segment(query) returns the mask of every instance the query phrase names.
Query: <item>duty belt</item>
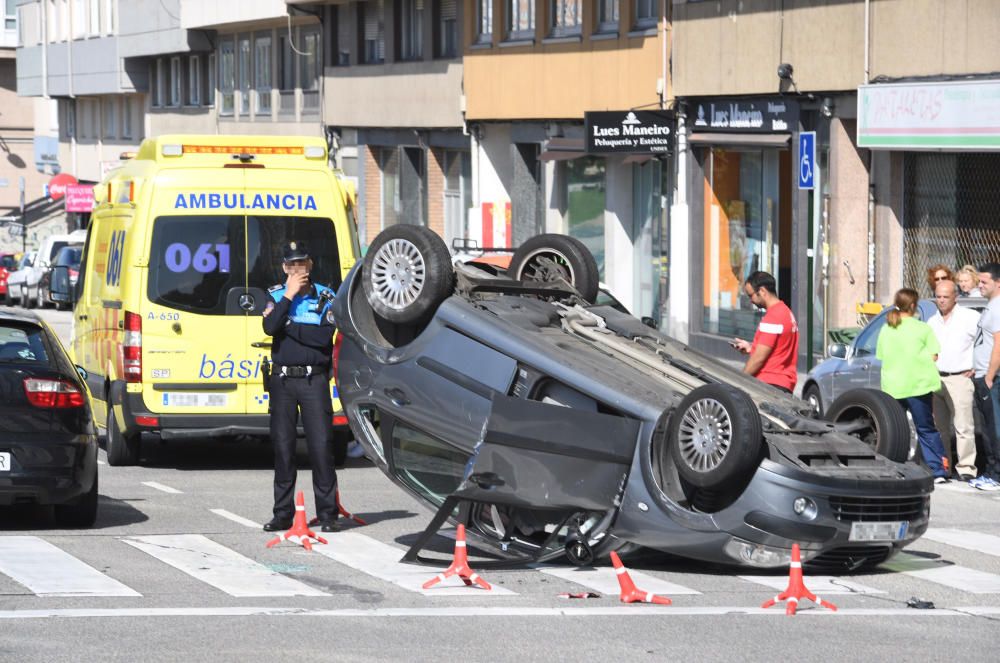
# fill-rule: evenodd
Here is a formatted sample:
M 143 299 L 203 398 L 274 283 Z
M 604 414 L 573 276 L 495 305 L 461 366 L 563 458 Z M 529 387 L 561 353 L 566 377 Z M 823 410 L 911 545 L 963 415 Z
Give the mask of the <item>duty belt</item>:
M 276 373 L 286 377 L 306 377 L 315 374 L 321 374 L 327 372 L 328 366 L 322 365 L 283 365 L 279 367 L 276 366 Z

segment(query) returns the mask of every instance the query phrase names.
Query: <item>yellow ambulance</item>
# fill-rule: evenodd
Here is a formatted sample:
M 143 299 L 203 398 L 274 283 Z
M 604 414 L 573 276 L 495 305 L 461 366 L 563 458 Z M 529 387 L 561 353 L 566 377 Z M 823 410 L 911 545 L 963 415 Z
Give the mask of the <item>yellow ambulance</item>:
M 270 356 L 270 339 L 262 330 L 261 316 L 272 286 L 283 282 L 282 247 L 289 241 L 306 241 L 314 258 L 313 280 L 336 290 L 359 256 L 353 187 L 328 167 L 326 141 L 315 137 L 292 137 L 168 135 L 144 140 L 136 156 L 110 173 L 95 189 L 95 204 L 75 293 L 73 351 L 77 363 L 87 370 L 96 421 L 106 422 L 108 462 L 112 465 L 136 464 L 140 456 L 140 433 L 156 433 L 162 440 L 268 434 L 268 395 L 262 387 L 261 362 Z M 333 380 L 332 424 L 341 437 L 348 431 Z

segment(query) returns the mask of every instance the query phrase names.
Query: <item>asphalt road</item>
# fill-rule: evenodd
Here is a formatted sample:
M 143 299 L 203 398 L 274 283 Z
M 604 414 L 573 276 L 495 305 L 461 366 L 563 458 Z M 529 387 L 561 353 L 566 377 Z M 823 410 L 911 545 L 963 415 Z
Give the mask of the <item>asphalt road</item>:
M 100 465 L 100 516 L 95 528 L 82 531 L 57 529 L 47 509 L 0 510 L 0 660 L 90 661 L 477 660 L 825 660 L 952 660 L 960 656 L 992 657 L 1000 628 L 1000 497 L 953 484 L 934 493 L 930 534 L 909 549 L 910 555 L 874 572 L 830 578 L 807 575 L 805 583 L 840 608 L 836 613 L 804 603 L 796 617 L 786 617 L 782 608 L 760 609 L 785 583 L 784 574 L 753 574 L 655 554 L 641 554 L 626 560 L 641 586 L 671 596 L 671 606 L 622 605 L 613 591 L 585 601 L 559 599 L 560 592 L 582 592 L 615 580 L 609 568 L 587 573 L 534 569 L 483 572 L 495 590 L 488 592 L 449 580 L 426 593 L 415 590 L 442 569 L 393 564 L 431 516 L 362 458 L 339 472 L 343 504 L 370 524 L 347 527 L 310 553 L 288 541 L 269 549 L 259 525 L 270 517 L 271 451 L 266 442 L 145 443 L 143 465 L 124 469 Z M 68 339 L 70 313 L 46 311 L 42 314 Z M 313 512 L 309 470 L 298 473 L 309 514 Z M 933 603 L 934 609 L 912 609 L 905 604 L 912 597 Z M 435 546 L 443 554 L 450 553 L 452 542 L 442 537 Z

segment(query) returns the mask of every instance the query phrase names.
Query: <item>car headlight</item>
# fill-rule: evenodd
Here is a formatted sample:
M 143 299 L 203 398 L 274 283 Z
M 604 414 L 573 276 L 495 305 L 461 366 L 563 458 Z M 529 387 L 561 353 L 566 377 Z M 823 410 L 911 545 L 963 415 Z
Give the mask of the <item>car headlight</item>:
M 798 497 L 793 502 L 792 508 L 794 513 L 804 519 L 809 520 L 815 519 L 818 513 L 818 509 L 816 503 L 811 499 L 807 497 Z

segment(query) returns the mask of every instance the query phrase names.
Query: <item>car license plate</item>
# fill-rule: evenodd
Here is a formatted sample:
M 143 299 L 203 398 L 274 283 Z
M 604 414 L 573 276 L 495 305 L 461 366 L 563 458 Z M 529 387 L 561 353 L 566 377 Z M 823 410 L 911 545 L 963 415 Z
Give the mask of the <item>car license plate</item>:
M 9 472 L 11 469 L 11 452 L 0 452 L 0 472 Z
M 186 393 L 164 392 L 162 402 L 164 406 L 183 407 L 226 407 L 228 403 L 228 397 L 226 394 L 212 393 Z
M 909 525 L 909 521 L 891 521 L 889 522 L 856 522 L 852 523 L 849 541 L 898 541 L 905 538 Z

